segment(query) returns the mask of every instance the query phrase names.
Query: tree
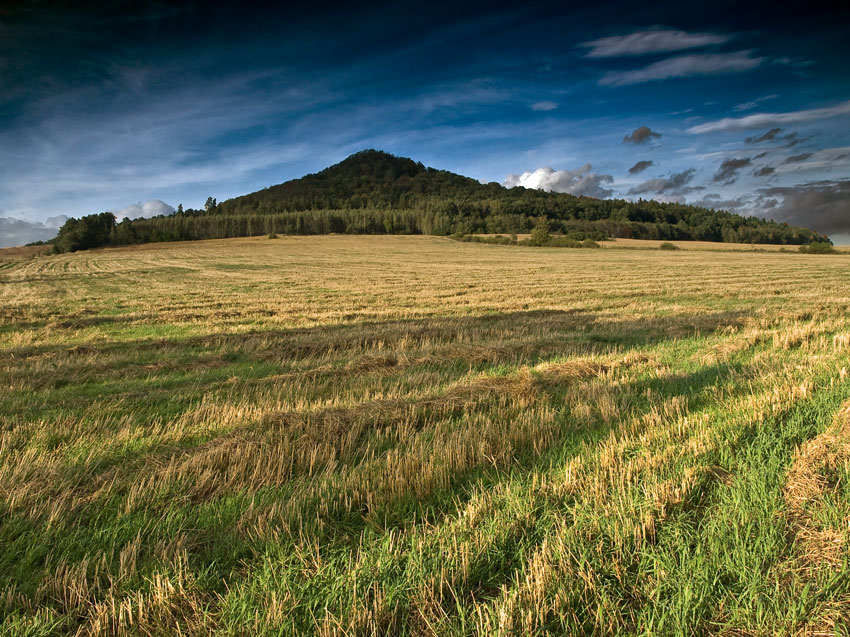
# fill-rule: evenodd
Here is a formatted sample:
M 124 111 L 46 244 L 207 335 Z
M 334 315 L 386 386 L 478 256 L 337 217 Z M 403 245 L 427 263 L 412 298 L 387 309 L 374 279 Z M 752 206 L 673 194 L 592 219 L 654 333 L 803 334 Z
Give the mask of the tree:
M 217 205 L 216 199 L 210 196 L 206 200 L 204 208 L 207 213 L 214 212 Z
M 60 229 L 55 244 L 58 252 L 70 252 L 103 246 L 110 242 L 112 232 L 115 227 L 115 216 L 110 211 L 98 214 L 86 215 L 79 219 L 71 218 L 67 220 Z
M 529 243 L 536 246 L 543 246 L 550 242 L 550 223 L 547 217 L 540 217 L 540 218 L 531 233 Z

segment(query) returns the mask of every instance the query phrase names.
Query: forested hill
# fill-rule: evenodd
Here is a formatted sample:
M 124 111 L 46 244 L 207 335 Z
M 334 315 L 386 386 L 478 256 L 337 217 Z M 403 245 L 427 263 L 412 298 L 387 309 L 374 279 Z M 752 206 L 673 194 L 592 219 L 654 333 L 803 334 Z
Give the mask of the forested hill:
M 461 204 L 499 199 L 511 191 L 495 183 L 484 185 L 477 180 L 446 171 L 429 168 L 408 158 L 397 157 L 381 151 L 363 150 L 322 171 L 223 202 L 219 207 L 225 214 L 242 214 L 254 212 L 293 211 L 320 209 L 431 209 L 437 204 Z
M 171 215 L 115 223 L 108 213 L 69 220 L 53 243 L 61 251 L 106 245 L 274 234 L 366 233 L 419 234 L 525 233 L 545 219 L 551 231 L 579 239 L 616 237 L 791 244 L 829 241 L 813 231 L 754 217 L 747 217 L 688 205 L 650 201 L 603 200 L 518 187 L 509 189 L 495 183 L 483 184 L 475 180 L 380 151 L 366 149 L 325 170 L 219 203 L 210 198 L 204 210 L 181 210 Z

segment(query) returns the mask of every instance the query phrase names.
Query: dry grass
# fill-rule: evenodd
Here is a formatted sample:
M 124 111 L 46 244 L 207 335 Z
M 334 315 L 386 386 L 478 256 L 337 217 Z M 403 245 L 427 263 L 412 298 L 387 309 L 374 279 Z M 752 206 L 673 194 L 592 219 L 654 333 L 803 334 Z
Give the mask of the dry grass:
M 0 631 L 10 634 L 503 634 L 787 634 L 839 630 L 850 601 L 846 553 L 850 503 L 846 412 L 850 294 L 845 257 L 749 252 L 525 249 L 460 243 L 438 238 L 325 236 L 176 243 L 7 260 L 0 270 L 4 301 L 0 309 Z
M 847 539 L 850 534 L 850 516 L 840 520 L 840 525 L 830 526 L 819 520 L 818 509 L 823 508 L 828 497 L 840 497 L 841 482 L 850 474 L 850 403 L 837 414 L 833 425 L 821 434 L 801 445 L 795 453 L 794 460 L 788 473 L 785 495 L 789 513 L 795 524 L 795 531 L 799 544 L 799 554 L 806 568 L 817 568 L 823 565 L 835 569 L 839 568 L 848 551 Z

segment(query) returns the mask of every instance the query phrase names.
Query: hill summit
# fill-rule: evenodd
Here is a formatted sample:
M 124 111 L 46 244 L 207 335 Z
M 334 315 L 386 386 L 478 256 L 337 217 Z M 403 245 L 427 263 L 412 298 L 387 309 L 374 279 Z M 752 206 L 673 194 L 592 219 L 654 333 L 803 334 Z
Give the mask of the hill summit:
M 204 210 L 179 210 L 175 213 L 147 219 L 124 220 L 117 224 L 102 214 L 69 220 L 54 241 L 59 251 L 106 245 L 276 234 L 423 234 L 444 235 L 490 233 L 526 233 L 545 221 L 550 231 L 576 240 L 618 238 L 721 241 L 784 244 L 804 244 L 829 241 L 826 237 L 810 230 L 755 217 L 749 217 L 684 204 L 647 201 L 605 200 L 519 187 L 507 188 L 495 182 L 483 184 L 477 180 L 371 148 L 354 154 L 324 170 L 219 203 L 210 198 Z
M 245 214 L 261 209 L 288 211 L 325 209 L 330 210 L 377 208 L 407 208 L 420 206 L 427 199 L 432 204 L 437 200 L 480 200 L 499 196 L 504 188 L 495 183 L 485 186 L 476 180 L 443 170 L 425 167 L 422 163 L 374 149 L 368 149 L 356 153 L 322 171 L 223 202 L 220 207 L 224 214 Z

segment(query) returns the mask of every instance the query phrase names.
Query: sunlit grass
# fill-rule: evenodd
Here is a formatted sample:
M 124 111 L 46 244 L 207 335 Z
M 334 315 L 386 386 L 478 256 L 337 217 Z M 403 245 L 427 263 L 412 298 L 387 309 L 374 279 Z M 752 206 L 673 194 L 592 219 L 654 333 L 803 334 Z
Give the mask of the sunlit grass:
M 160 244 L 9 261 L 0 271 L 0 515 L 0 632 L 7 634 L 392 634 L 475 635 L 612 634 L 838 634 L 849 621 L 850 447 L 849 436 L 850 298 L 847 256 L 684 250 L 563 250 L 459 243 L 437 238 L 324 236 Z

